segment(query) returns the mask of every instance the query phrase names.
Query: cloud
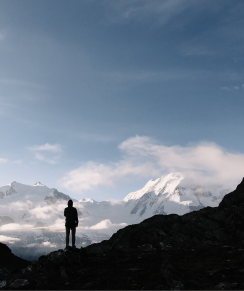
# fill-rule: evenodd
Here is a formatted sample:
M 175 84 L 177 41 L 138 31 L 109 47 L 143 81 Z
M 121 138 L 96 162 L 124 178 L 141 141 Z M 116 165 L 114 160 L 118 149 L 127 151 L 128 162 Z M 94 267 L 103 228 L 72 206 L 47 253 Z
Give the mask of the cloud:
M 3 235 L 0 235 L 0 241 L 3 242 L 14 243 L 16 241 L 20 241 L 20 239 L 19 238 L 15 238 Z
M 111 219 L 104 219 L 94 225 L 90 226 L 84 226 L 83 223 L 86 221 L 82 220 L 82 224 L 79 228 L 80 228 L 80 231 L 88 233 L 89 236 L 89 234 L 100 233 L 110 235 L 110 236 L 120 229 L 125 227 L 129 224 L 125 223 L 113 223 L 109 220 Z
M 109 7 L 108 11 L 113 10 L 113 13 L 108 14 L 113 24 L 115 22 L 117 23 L 129 21 L 133 20 L 139 22 L 139 23 L 148 20 L 152 25 L 157 26 L 162 26 L 172 21 L 172 25 L 181 29 L 185 24 L 194 19 L 194 16 L 200 13 L 209 13 L 210 16 L 214 14 L 219 12 L 221 13 L 224 8 L 229 5 L 228 1 L 222 1 L 220 5 L 220 3 L 207 0 L 203 2 L 199 1 L 197 6 L 195 0 L 155 0 L 151 1 L 143 0 L 125 0 L 119 1 L 107 0 L 106 3 L 108 3 Z M 237 13 L 234 8 L 231 12 L 235 15 Z M 189 15 L 193 15 L 193 17 L 189 17 Z M 179 16 L 183 15 L 183 17 Z
M 47 241 L 45 242 L 40 243 L 42 244 L 36 243 L 26 245 L 26 247 L 39 247 L 37 248 L 44 247 L 57 248 L 57 246 L 58 245 L 54 244 L 51 243 Z
M 19 165 L 23 163 L 23 162 L 20 158 L 19 160 L 15 160 L 11 162 L 14 164 L 15 164 Z
M 216 144 L 211 142 L 203 142 L 196 144 L 191 144 L 185 147 L 177 145 L 173 146 L 166 146 L 155 141 L 148 137 L 136 136 L 126 140 L 119 145 L 119 149 L 123 152 L 123 157 L 118 162 L 105 164 L 97 163 L 91 161 L 84 164 L 80 167 L 69 172 L 61 181 L 62 185 L 67 189 L 74 192 L 79 193 L 89 190 L 94 190 L 99 186 L 114 187 L 119 184 L 138 179 L 145 178 L 156 178 L 171 172 L 182 172 L 186 177 L 190 177 L 205 184 L 220 184 L 226 187 L 234 187 L 239 182 L 243 175 L 244 154 L 240 153 L 229 152 Z
M 184 45 L 181 50 L 180 48 L 180 53 L 185 56 L 197 56 L 212 55 L 215 53 L 206 47 L 202 45 L 196 45 L 192 44 L 190 45 Z
M 56 144 L 52 145 L 48 143 L 45 144 L 40 146 L 35 146 L 29 149 L 31 149 L 35 151 L 42 151 L 46 152 L 45 151 L 57 153 L 62 151 L 61 146 L 62 145 Z
M 3 163 L 9 162 L 8 161 L 8 159 L 0 158 L 0 164 Z
M 114 224 L 108 219 L 104 219 L 106 220 L 103 220 L 95 225 L 90 227 L 86 227 L 89 228 L 91 230 L 97 230 L 108 229 L 112 227 L 121 228 L 127 226 L 127 224 L 126 223 Z
M 1 228 L 1 232 L 12 231 L 30 231 L 33 227 L 32 225 L 28 224 L 22 224 L 14 223 L 10 223 L 8 224 L 2 225 Z
M 1 31 L 0 32 L 0 41 L 3 41 L 5 39 L 6 35 L 7 34 Z
M 46 143 L 46 144 L 38 146 L 30 147 L 29 150 L 31 150 L 33 152 L 36 159 L 42 161 L 46 162 L 50 164 L 57 164 L 59 160 L 61 152 L 62 152 L 62 148 L 60 144 L 54 144 L 52 145 L 48 143 Z
M 139 176 L 141 177 L 148 176 L 148 171 L 150 171 L 152 175 L 156 175 L 158 172 L 150 163 L 138 164 L 137 165 L 128 159 L 122 160 L 117 163 L 103 164 L 98 164 L 93 162 L 89 162 L 82 166 L 68 173 L 61 181 L 62 184 L 65 188 L 78 193 L 87 190 L 92 190 L 96 187 L 100 185 L 107 186 L 114 186 L 121 178 L 125 179 L 126 176 Z
M 163 0 L 165 1 L 159 0 L 149 1 L 143 0 L 137 1 L 139 0 L 125 0 L 121 1 L 107 1 L 110 5 L 114 11 L 114 15 L 112 19 L 113 22 L 118 22 L 125 21 L 129 19 L 136 19 L 137 21 L 141 21 L 149 17 L 152 19 L 154 23 L 162 25 L 170 21 L 173 17 L 177 15 L 186 9 L 194 1 L 188 0 Z

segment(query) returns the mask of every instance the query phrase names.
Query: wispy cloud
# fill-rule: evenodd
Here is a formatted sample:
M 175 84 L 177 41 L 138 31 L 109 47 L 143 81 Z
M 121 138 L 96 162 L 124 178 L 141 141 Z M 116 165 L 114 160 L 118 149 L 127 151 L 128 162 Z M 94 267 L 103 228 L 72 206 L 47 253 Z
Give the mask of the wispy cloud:
M 69 190 L 77 193 L 81 193 L 88 190 L 93 190 L 100 186 L 105 186 L 109 187 L 129 182 L 127 180 L 134 180 L 144 177 L 151 179 L 172 172 L 176 172 L 180 171 L 186 175 L 206 184 L 222 184 L 223 186 L 234 187 L 240 180 L 243 175 L 244 154 L 230 152 L 212 142 L 203 142 L 185 147 L 176 145 L 174 146 L 167 146 L 158 143 L 149 137 L 136 136 L 126 140 L 119 145 L 119 149 L 123 152 L 123 158 L 115 163 L 100 164 L 91 161 L 68 173 L 61 181 L 64 187 Z
M 194 45 L 192 44 L 190 45 L 184 45 L 180 50 L 180 54 L 181 54 L 185 56 L 199 56 L 210 55 L 214 55 L 215 53 L 206 47 L 202 45 L 196 44 L 198 45 Z
M 15 160 L 11 162 L 14 164 L 18 164 L 19 165 L 23 163 L 23 162 L 20 158 L 19 160 Z
M 0 164 L 3 163 L 9 162 L 8 161 L 8 159 L 2 158 L 0 158 Z
M 117 22 L 124 21 L 130 19 L 137 19 L 137 21 L 141 21 L 149 17 L 153 20 L 154 24 L 162 25 L 166 23 L 170 20 L 175 16 L 186 9 L 190 5 L 192 1 L 188 0 L 180 1 L 182 0 L 163 0 L 165 1 L 157 0 L 151 1 L 139 0 L 141 1 L 136 0 L 112 1 L 110 0 L 106 2 L 114 9 L 114 13 L 113 22 Z
M 207 11 L 211 14 L 216 13 L 223 10 L 225 6 L 229 5 L 229 1 L 222 1 L 220 5 L 220 3 L 207 0 L 203 2 L 198 2 L 198 6 L 194 0 L 155 0 L 151 1 L 143 0 L 125 0 L 119 1 L 107 0 L 106 3 L 113 9 L 113 13 L 110 17 L 113 22 L 122 22 L 128 21 L 132 19 L 138 22 L 149 20 L 153 25 L 160 26 L 164 25 L 168 23 L 172 20 L 174 27 L 182 28 L 183 25 L 188 22 L 192 19 L 189 15 L 195 15 L 202 11 L 206 12 Z M 180 18 L 179 15 L 184 13 L 187 17 Z M 235 10 L 232 12 L 235 13 Z
M 2 31 L 0 31 L 0 41 L 3 41 L 6 37 L 6 32 Z
M 237 85 L 235 86 L 227 86 L 221 87 L 222 90 L 231 91 L 233 92 L 234 90 L 237 91 L 242 87 L 244 87 L 244 85 Z
M 60 156 L 60 155 L 62 152 L 62 148 L 60 144 L 54 144 L 52 145 L 48 143 L 46 143 L 46 144 L 38 146 L 34 146 L 29 148 L 34 154 L 35 158 L 38 160 L 46 162 L 50 164 L 57 164 L 59 160 Z

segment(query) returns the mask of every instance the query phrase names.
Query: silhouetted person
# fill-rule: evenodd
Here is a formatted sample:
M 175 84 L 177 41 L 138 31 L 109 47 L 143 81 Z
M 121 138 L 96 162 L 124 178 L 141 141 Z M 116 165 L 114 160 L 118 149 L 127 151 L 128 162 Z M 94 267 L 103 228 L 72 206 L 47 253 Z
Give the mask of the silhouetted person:
M 72 232 L 72 247 L 76 248 L 75 243 L 75 238 L 76 228 L 78 225 L 78 218 L 77 209 L 73 207 L 73 202 L 74 201 L 70 200 L 68 202 L 68 207 L 64 209 L 64 215 L 66 218 L 66 224 L 65 222 L 66 230 L 66 249 L 69 245 L 69 242 L 70 228 Z

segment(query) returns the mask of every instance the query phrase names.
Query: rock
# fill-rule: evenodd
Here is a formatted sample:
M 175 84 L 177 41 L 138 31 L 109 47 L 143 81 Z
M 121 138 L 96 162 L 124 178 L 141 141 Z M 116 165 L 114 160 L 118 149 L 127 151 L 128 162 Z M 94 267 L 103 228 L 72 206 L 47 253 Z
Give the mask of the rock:
M 3 280 L 4 281 L 0 281 L 0 288 L 1 290 L 6 288 L 7 286 L 7 281 Z
M 175 267 L 169 264 L 166 264 L 164 263 L 161 268 L 162 274 L 170 288 L 176 290 L 184 290 L 185 288 L 183 281 L 183 278 L 181 278 L 181 275 L 178 269 Z
M 29 285 L 29 281 L 24 279 L 17 279 L 12 282 L 14 283 L 11 283 L 9 287 L 12 289 L 20 289 L 25 288 Z
M 225 282 L 227 283 L 220 283 L 213 287 L 212 289 L 215 290 L 230 290 L 235 289 L 235 288 L 237 284 L 238 283 L 231 283 Z
M 222 200 L 219 205 L 219 208 L 225 208 L 229 206 L 234 205 L 243 204 L 244 202 L 244 177 L 241 183 L 240 183 L 234 191 L 228 194 L 226 194 Z
M 18 257 L 13 254 L 8 246 L 2 243 L 0 243 L 0 268 L 5 268 L 13 270 L 14 269 L 18 268 L 23 268 L 29 265 L 30 263 L 29 261 L 22 259 Z
M 48 290 L 52 289 L 51 286 L 50 282 L 48 281 L 44 278 L 43 280 L 43 278 L 37 282 L 36 286 L 36 290 Z
M 64 266 L 60 266 L 60 268 L 61 276 L 62 276 L 64 280 L 68 280 L 69 278 L 69 277 L 66 271 Z

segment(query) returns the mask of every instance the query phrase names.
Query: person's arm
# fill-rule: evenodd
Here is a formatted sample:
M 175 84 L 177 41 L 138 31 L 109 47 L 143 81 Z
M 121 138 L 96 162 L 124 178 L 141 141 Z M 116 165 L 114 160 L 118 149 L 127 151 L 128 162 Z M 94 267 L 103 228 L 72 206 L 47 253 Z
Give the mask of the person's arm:
M 78 217 L 77 208 L 76 211 L 76 226 L 78 226 L 79 220 L 78 222 Z

